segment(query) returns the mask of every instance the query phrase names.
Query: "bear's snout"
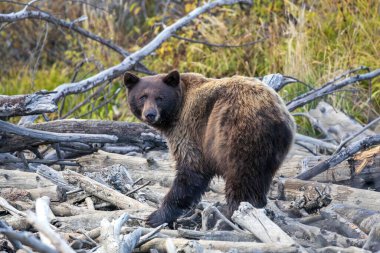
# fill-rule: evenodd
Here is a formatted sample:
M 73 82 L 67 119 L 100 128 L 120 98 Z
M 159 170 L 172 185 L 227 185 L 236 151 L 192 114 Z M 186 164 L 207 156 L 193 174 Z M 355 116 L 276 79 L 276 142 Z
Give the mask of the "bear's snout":
M 144 119 L 146 122 L 151 124 L 156 123 L 159 117 L 158 113 L 157 111 L 153 109 L 150 109 L 144 112 Z

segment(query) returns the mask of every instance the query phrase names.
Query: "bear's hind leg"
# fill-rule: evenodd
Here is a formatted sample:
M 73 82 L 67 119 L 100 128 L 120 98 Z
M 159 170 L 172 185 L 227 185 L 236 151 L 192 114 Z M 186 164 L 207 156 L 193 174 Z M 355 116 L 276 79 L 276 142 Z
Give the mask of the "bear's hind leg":
M 258 208 L 262 208 L 267 205 L 267 200 L 266 195 L 269 189 L 271 178 L 269 175 L 259 175 L 251 174 L 239 175 L 239 173 L 233 174 L 235 175 L 229 174 L 226 178 L 226 187 L 225 185 L 226 198 L 229 209 L 229 215 L 231 216 L 235 210 L 237 210 L 241 202 L 247 202 L 251 203 L 254 207 Z
M 192 205 L 200 201 L 202 195 L 205 191 L 212 177 L 208 175 L 203 175 L 199 172 L 196 172 L 186 167 L 178 167 L 176 177 L 170 190 L 166 196 L 160 208 L 154 212 L 149 216 L 147 220 L 147 224 L 153 227 L 160 225 L 166 222 L 170 224 L 174 221 L 188 209 L 192 207 Z

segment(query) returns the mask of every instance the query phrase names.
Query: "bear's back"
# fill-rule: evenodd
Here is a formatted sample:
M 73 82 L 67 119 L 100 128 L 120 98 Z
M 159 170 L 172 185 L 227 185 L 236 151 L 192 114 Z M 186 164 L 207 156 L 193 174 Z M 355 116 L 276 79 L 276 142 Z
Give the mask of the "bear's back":
M 259 139 L 263 139 L 267 136 L 271 137 L 271 131 L 286 131 L 291 140 L 294 129 L 294 123 L 282 100 L 274 90 L 257 79 L 237 76 L 229 78 L 215 79 L 204 78 L 200 75 L 186 77 L 184 73 L 183 77 L 185 88 L 183 104 L 179 118 L 172 132 L 168 134 L 169 145 L 173 154 L 176 159 L 189 159 L 190 164 L 194 162 L 191 157 L 199 157 L 198 162 L 213 161 L 224 161 L 223 157 L 233 149 L 238 149 L 245 145 L 255 152 L 258 147 Z

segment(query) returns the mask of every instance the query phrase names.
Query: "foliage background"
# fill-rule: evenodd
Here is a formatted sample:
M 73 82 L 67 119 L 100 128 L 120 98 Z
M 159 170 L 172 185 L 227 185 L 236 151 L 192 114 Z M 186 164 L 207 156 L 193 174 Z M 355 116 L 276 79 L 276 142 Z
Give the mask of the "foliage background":
M 373 69 L 380 67 L 380 2 L 375 0 L 306 0 L 302 1 L 272 0 L 256 0 L 252 8 L 238 5 L 218 8 L 200 17 L 176 34 L 191 39 L 217 44 L 238 45 L 258 41 L 253 45 L 233 48 L 213 47 L 198 43 L 191 43 L 175 38 L 169 39 L 153 54 L 142 61 L 151 71 L 164 72 L 176 68 L 183 72 L 198 72 L 211 77 L 223 77 L 237 74 L 249 76 L 261 76 L 272 73 L 280 73 L 294 77 L 305 82 L 311 86 L 319 86 L 348 69 L 363 65 Z M 88 77 L 121 61 L 122 57 L 104 46 L 65 29 L 37 20 L 26 20 L 0 26 L 0 94 L 12 95 L 30 93 L 43 89 L 52 90 L 60 84 Z M 141 1 L 125 0 L 59 1 L 39 1 L 35 5 L 61 19 L 74 20 L 82 16 L 88 16 L 80 25 L 96 34 L 115 42 L 131 52 L 136 51 L 157 35 L 162 29 L 203 3 L 203 1 L 189 1 L 147 0 Z M 364 124 L 380 115 L 380 78 L 360 83 L 328 97 L 329 102 Z M 123 120 L 134 120 L 128 110 L 124 90 L 116 95 L 112 102 L 91 113 L 88 112 L 112 96 L 122 86 L 118 78 L 91 99 L 91 103 L 80 108 L 70 117 L 80 117 L 86 113 L 85 118 L 93 118 Z M 280 93 L 286 101 L 310 89 L 302 84 L 291 84 Z M 69 96 L 65 101 L 61 115 L 63 115 L 90 94 Z M 7 13 L 20 10 L 25 6 L 9 1 L 0 1 L 0 13 Z M 316 135 L 305 119 L 299 118 L 300 131 Z M 307 110 L 316 105 L 315 101 L 299 110 Z M 58 118 L 58 113 L 49 117 Z

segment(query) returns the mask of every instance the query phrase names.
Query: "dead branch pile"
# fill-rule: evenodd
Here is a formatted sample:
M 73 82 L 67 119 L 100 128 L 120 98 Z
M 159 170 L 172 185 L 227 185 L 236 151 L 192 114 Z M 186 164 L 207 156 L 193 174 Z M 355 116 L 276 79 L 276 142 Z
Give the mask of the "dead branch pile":
M 174 176 L 174 166 L 169 157 L 165 141 L 159 133 L 143 124 L 135 123 L 89 120 L 58 120 L 34 124 L 35 116 L 23 117 L 19 126 L 0 120 L 0 251 L 11 252 L 195 252 L 374 252 L 380 250 L 380 134 L 371 130 L 380 120 L 376 119 L 365 127 L 324 101 L 320 101 L 316 108 L 307 112 L 295 112 L 294 116 L 306 117 L 314 128 L 323 135 L 324 140 L 297 134 L 294 146 L 274 180 L 268 197 L 270 201 L 265 209 L 257 209 L 243 201 L 230 220 L 224 216 L 224 182 L 220 179 L 214 179 L 201 202 L 177 221 L 172 229 L 167 228 L 167 223 L 153 229 L 145 226 L 145 217 L 158 207 L 172 183 Z M 41 19 L 75 31 L 108 46 L 126 57 L 122 63 L 80 82 L 60 85 L 54 92 L 41 92 L 29 95 L 9 96 L 0 96 L 0 117 L 6 117 L 44 114 L 57 110 L 57 102 L 69 94 L 81 93 L 117 77 L 125 71 L 134 67 L 145 72 L 151 72 L 137 62 L 153 51 L 176 31 L 202 13 L 222 4 L 245 3 L 250 1 L 217 0 L 206 3 L 165 29 L 149 44 L 131 55 L 123 49 L 69 22 L 57 19 L 47 13 L 27 10 L 32 1 L 17 13 L 0 14 L 0 22 L 12 22 L 28 18 Z M 288 103 L 288 109 L 292 111 L 314 100 L 362 80 L 369 80 L 380 75 L 380 69 L 361 74 L 365 66 L 349 71 L 316 89 L 299 96 Z M 262 80 L 277 91 L 286 85 L 300 81 L 278 74 L 264 76 Z

